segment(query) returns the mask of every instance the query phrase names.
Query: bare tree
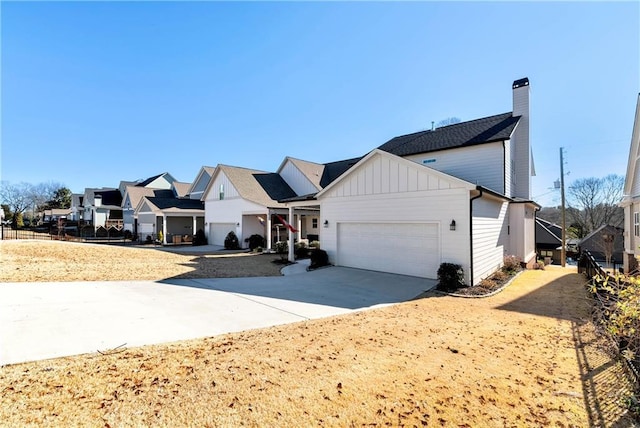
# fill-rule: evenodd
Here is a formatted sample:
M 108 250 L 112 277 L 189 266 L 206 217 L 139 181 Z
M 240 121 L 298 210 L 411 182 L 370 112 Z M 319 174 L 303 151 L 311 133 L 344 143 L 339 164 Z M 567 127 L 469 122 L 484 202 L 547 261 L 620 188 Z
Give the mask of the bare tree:
M 22 182 L 17 184 L 12 184 L 6 180 L 0 183 L 0 202 L 7 205 L 13 216 L 13 224 L 15 228 L 21 220 L 24 213 L 31 209 L 33 214 L 38 211 L 45 208 L 49 201 L 55 201 L 61 190 L 66 188 L 59 183 L 51 181 L 34 185 L 29 183 Z
M 600 226 L 608 224 L 618 227 L 623 225 L 623 210 L 617 205 L 622 197 L 624 182 L 624 176 L 612 174 L 602 178 L 591 177 L 577 180 L 568 187 L 568 200 L 570 208 L 567 212 L 574 227 L 579 231 L 579 238 L 584 237 Z
M 436 129 L 437 128 L 454 124 L 462 122 L 461 121 L 461 119 L 456 117 L 449 117 L 439 121 L 436 125 Z
M 22 218 L 23 213 L 30 207 L 31 202 L 32 188 L 31 184 L 22 182 L 17 184 L 12 184 L 6 181 L 3 181 L 0 186 L 0 200 L 8 206 L 13 216 L 13 226 L 17 227 Z

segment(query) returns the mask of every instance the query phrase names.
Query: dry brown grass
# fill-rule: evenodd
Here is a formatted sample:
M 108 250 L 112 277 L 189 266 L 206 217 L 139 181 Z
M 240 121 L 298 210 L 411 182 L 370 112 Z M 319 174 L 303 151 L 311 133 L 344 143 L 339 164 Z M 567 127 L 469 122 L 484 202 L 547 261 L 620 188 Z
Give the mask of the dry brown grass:
M 142 248 L 96 244 L 86 244 L 56 241 L 0 241 L 0 253 L 2 264 L 0 272 L 0 282 L 79 281 L 154 280 L 179 277 L 184 278 L 209 278 L 263 276 L 278 276 L 282 266 L 271 262 L 279 257 L 272 255 L 258 255 L 250 253 L 227 253 L 212 255 L 196 255 L 176 254 L 154 248 Z
M 581 275 L 563 269 L 524 272 L 512 285 L 494 297 L 482 299 L 463 299 L 433 295 L 419 300 L 348 315 L 185 342 L 128 349 L 108 355 L 88 355 L 6 366 L 0 370 L 0 425 L 7 426 L 287 426 L 454 426 L 458 427 L 511 426 L 629 426 L 619 401 L 623 387 L 618 365 L 598 348 Z

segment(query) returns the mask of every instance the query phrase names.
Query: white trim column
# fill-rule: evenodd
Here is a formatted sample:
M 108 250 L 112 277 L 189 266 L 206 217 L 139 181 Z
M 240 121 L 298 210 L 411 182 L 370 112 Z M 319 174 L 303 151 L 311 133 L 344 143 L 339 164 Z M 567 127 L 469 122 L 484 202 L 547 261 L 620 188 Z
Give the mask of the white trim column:
M 195 235 L 197 230 L 197 217 L 195 214 L 193 217 L 193 224 L 192 231 L 192 235 Z
M 298 242 L 302 239 L 302 233 L 301 235 L 302 227 L 302 216 L 301 214 L 297 214 L 297 230 L 298 230 L 297 234 Z
M 165 214 L 163 213 L 162 217 L 163 219 L 163 244 L 166 245 L 167 241 L 167 218 Z
M 272 229 L 271 214 L 271 210 L 268 210 L 267 214 L 266 225 L 266 238 L 267 244 L 266 242 L 267 247 L 266 247 L 269 252 L 272 250 L 272 235 L 271 237 Z
M 294 237 L 295 235 L 292 229 L 294 221 L 294 209 L 291 205 L 289 208 L 289 213 L 288 217 L 290 228 L 288 229 L 289 233 L 288 235 L 289 239 L 288 246 L 288 262 L 295 262 L 294 243 Z

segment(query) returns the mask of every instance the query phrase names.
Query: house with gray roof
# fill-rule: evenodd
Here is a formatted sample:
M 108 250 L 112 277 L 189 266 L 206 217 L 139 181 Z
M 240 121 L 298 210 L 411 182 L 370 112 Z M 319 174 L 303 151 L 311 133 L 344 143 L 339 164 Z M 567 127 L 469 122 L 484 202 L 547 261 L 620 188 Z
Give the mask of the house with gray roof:
M 428 130 L 393 137 L 363 157 L 341 162 L 338 169 L 315 195 L 283 201 L 292 217 L 297 209 L 320 208 L 320 243 L 334 265 L 389 272 L 435 279 L 441 262 L 461 264 L 467 284 L 476 284 L 500 267 L 505 255 L 515 255 L 528 264 L 536 262 L 535 231 L 535 213 L 541 207 L 531 200 L 531 178 L 535 172 L 529 136 L 529 79 L 514 80 L 512 87 L 512 111 Z
M 204 205 L 203 201 L 187 198 L 178 198 L 171 190 L 164 190 L 165 194 L 157 190 L 153 196 L 142 196 L 136 208 L 136 225 L 137 235 L 141 241 L 159 239 L 159 232 L 162 232 L 162 244 L 180 244 L 191 243 L 193 237 L 199 228 L 204 230 Z

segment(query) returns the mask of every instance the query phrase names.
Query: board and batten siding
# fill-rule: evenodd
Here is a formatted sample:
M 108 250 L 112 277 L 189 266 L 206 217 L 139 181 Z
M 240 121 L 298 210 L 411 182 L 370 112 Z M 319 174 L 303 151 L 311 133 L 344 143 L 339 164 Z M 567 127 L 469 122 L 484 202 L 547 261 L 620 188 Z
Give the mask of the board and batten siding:
M 206 200 L 220 200 L 220 190 L 222 184 L 224 191 L 224 200 L 236 198 L 241 197 L 237 190 L 233 185 L 224 172 L 220 171 L 217 175 L 210 189 L 208 194 L 205 194 Z
M 287 161 L 286 163 L 279 173 L 279 174 L 294 191 L 299 196 L 311 194 L 318 192 L 318 190 L 308 179 L 291 161 Z
M 473 284 L 476 284 L 502 266 L 505 253 L 505 221 L 508 210 L 508 202 L 486 197 L 473 200 L 472 216 L 473 242 L 473 258 L 474 262 L 473 277 Z
M 506 156 L 502 141 L 492 143 L 420 154 L 407 156 L 406 159 L 464 180 L 493 190 L 499 193 L 504 193 L 505 185 L 505 170 Z
M 336 263 L 338 239 L 338 224 L 350 223 L 434 223 L 438 225 L 441 234 L 439 242 L 440 258 L 442 262 L 458 263 L 463 266 L 467 282 L 470 281 L 469 198 L 469 187 L 454 179 L 449 180 L 435 171 L 394 158 L 390 155 L 375 154 L 318 197 L 321 207 L 320 232 L 321 247 L 326 250 L 332 263 Z M 456 231 L 449 230 L 449 225 L 452 220 L 456 220 Z M 384 251 L 385 243 L 381 238 L 377 251 Z M 325 219 L 328 223 L 324 226 Z

